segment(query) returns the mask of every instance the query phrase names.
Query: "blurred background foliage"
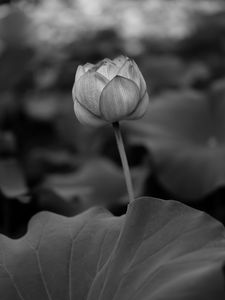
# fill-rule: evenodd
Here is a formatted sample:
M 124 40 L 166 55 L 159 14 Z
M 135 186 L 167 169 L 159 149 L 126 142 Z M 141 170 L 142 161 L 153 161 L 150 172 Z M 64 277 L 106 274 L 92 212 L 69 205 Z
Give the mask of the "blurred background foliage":
M 175 199 L 207 212 L 225 224 L 225 1 L 219 0 L 210 1 L 204 0 L 125 0 L 121 1 L 53 0 L 5 1 L 0 1 L 0 231 L 12 237 L 17 237 L 23 234 L 32 215 L 41 210 L 49 210 L 63 215 L 72 216 L 94 205 L 104 205 L 116 215 L 123 214 L 126 210 L 127 202 L 126 189 L 112 129 L 108 126 L 99 129 L 86 127 L 79 124 L 74 115 L 71 91 L 77 66 L 88 61 L 93 63 L 106 57 L 113 58 L 121 53 L 133 57 L 137 62 L 146 79 L 151 101 L 148 112 L 142 120 L 135 122 L 123 122 L 123 132 L 134 183 L 136 196 L 150 195 L 167 199 Z

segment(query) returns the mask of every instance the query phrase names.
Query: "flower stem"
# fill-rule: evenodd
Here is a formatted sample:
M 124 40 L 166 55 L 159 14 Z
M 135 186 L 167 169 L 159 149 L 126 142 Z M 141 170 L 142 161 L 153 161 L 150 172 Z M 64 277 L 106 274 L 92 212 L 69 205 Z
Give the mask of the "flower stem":
M 133 188 L 130 171 L 128 163 L 123 141 L 120 129 L 119 122 L 112 123 L 116 139 L 119 152 L 123 168 L 127 189 L 130 203 L 133 201 L 134 201 L 134 195 Z

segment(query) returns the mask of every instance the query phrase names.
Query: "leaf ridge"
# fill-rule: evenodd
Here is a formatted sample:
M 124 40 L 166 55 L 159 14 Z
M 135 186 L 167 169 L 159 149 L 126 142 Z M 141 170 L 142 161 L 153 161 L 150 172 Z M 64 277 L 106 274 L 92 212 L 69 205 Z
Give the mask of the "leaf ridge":
M 170 220 L 163 225 L 163 227 L 162 227 L 158 230 L 152 235 L 148 235 L 143 239 L 141 241 L 141 245 L 140 243 L 136 250 L 133 256 L 132 260 L 129 265 L 126 272 L 124 274 L 128 273 L 129 272 L 136 258 L 138 250 L 140 249 L 140 246 L 142 246 L 142 242 L 144 242 L 150 238 L 148 237 L 154 237 L 160 233 L 163 229 L 171 223 L 173 223 L 175 220 L 180 218 L 180 215 L 179 215 L 171 220 Z M 188 229 L 181 232 L 173 239 L 172 239 L 162 247 L 161 247 L 153 253 L 150 255 L 152 256 L 156 254 L 160 251 L 162 250 L 169 245 L 170 245 L 175 242 L 175 241 L 179 239 L 179 237 L 185 234 L 196 231 L 196 228 L 188 228 Z M 144 260 L 138 263 L 139 264 L 144 262 L 145 260 L 144 258 Z M 135 265 L 133 266 L 134 268 L 135 266 Z
M 17 294 L 21 300 L 25 300 L 25 299 L 19 289 L 14 279 L 13 278 L 13 277 L 6 266 L 4 265 L 3 264 L 3 268 L 6 272 L 9 278 L 12 283 L 12 284 L 14 287 L 17 293 Z
M 47 284 L 46 279 L 45 279 L 41 264 L 40 259 L 40 257 L 38 251 L 35 250 L 36 258 L 37 258 L 38 266 L 40 273 L 41 277 L 44 287 L 45 290 L 48 298 L 49 300 L 53 300 L 50 294 Z
M 5 257 L 4 242 L 2 238 L 2 234 L 1 236 L 1 240 L 3 247 L 3 258 L 2 256 L 3 260 L 2 266 L 5 271 L 7 274 L 15 289 L 18 296 L 21 300 L 25 300 L 25 299 L 19 289 L 19 288 L 16 283 L 12 275 L 8 269 L 6 264 L 5 261 Z
M 44 231 L 49 222 L 50 217 L 48 217 L 48 219 L 43 226 L 42 229 L 39 240 L 37 247 L 37 249 L 31 245 L 31 244 L 27 238 L 25 239 L 27 240 L 30 247 L 34 252 L 37 260 L 38 266 L 40 272 L 40 276 L 44 287 L 44 289 L 49 300 L 53 300 L 49 291 L 47 284 L 42 268 L 40 258 L 39 251 L 41 244 L 42 238 L 43 240 Z
M 99 257 L 96 268 L 96 274 L 99 272 L 101 259 L 103 254 L 103 251 L 105 240 L 108 235 L 109 231 L 107 229 L 107 233 L 106 231 L 102 239 L 101 244 L 100 250 Z
M 80 229 L 74 237 L 72 237 L 70 223 L 69 225 L 69 229 L 72 240 L 71 241 L 70 253 L 69 264 L 68 271 L 69 269 L 69 300 L 72 300 L 72 263 L 73 255 L 74 243 L 77 238 L 86 226 L 88 222 L 82 225 Z

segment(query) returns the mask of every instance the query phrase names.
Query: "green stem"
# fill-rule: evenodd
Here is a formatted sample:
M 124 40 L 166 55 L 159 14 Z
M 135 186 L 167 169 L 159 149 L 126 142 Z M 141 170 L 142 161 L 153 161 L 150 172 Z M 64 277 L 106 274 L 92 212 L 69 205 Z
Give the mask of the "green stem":
M 123 139 L 122 138 L 120 129 L 119 122 L 112 123 L 116 139 L 119 152 L 123 168 L 127 189 L 130 203 L 133 201 L 134 201 L 134 195 L 133 188 L 130 171 L 127 159 L 126 153 L 124 147 Z

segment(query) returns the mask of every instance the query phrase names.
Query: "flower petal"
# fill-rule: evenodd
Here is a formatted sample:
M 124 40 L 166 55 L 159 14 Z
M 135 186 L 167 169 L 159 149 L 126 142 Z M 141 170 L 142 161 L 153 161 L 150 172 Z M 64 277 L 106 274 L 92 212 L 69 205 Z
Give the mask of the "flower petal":
M 146 91 L 144 96 L 143 96 L 141 100 L 138 104 L 135 110 L 126 118 L 127 120 L 138 119 L 142 117 L 145 113 L 147 110 L 149 102 L 149 97 L 147 91 Z
M 103 89 L 106 85 L 108 82 L 107 78 L 106 78 L 100 74 L 94 71 L 91 70 L 87 72 L 82 76 L 80 78 L 76 83 L 75 81 L 75 87 L 73 90 L 73 98 L 76 98 L 80 103 L 82 105 L 88 109 L 90 111 L 96 115 L 99 116 L 99 101 L 101 93 Z
M 77 117 L 80 122 L 87 125 L 96 126 L 100 126 L 106 124 L 106 122 L 100 119 L 85 108 L 76 100 L 78 99 L 74 99 L 74 110 Z
M 121 55 L 117 57 L 112 61 L 117 65 L 118 68 L 122 67 L 122 66 L 128 58 L 128 57 L 123 56 L 125 55 Z
M 116 76 L 118 69 L 117 65 L 108 59 L 103 60 L 100 64 L 100 65 L 96 71 L 104 76 L 108 79 L 110 80 L 114 77 Z
M 118 73 L 118 75 L 119 75 L 134 81 L 138 86 L 139 87 L 140 87 L 139 72 L 134 66 L 133 62 L 129 59 L 127 59 L 121 67 Z
M 94 67 L 94 64 L 88 63 L 86 63 L 83 67 L 85 71 L 86 72 L 90 70 L 90 69 Z
M 81 76 L 84 75 L 85 71 L 84 67 L 80 65 L 77 67 L 75 78 L 75 81 L 78 81 Z
M 140 99 L 139 90 L 137 86 L 134 82 L 130 80 L 120 76 L 116 76 L 106 85 L 101 94 L 99 105 L 101 114 L 107 122 L 114 122 L 123 119 L 133 111 L 137 105 Z
M 118 75 L 122 76 L 131 80 L 135 82 L 139 88 L 140 92 L 140 96 L 143 97 L 146 91 L 146 84 L 144 79 L 137 65 L 133 60 L 127 59 L 127 61 L 123 64 L 118 73 Z
M 146 83 L 144 78 L 139 68 L 135 62 L 136 61 L 132 60 L 134 67 L 135 68 L 138 73 L 139 71 L 140 89 L 141 97 L 143 97 L 144 96 L 147 89 Z

